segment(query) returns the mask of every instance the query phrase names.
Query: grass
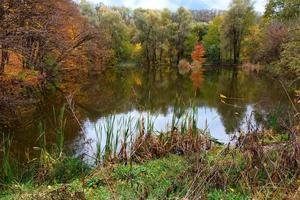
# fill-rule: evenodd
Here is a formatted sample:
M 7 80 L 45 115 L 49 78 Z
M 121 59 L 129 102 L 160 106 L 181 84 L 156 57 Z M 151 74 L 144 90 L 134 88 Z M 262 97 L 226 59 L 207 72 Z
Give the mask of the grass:
M 100 166 L 93 168 L 83 164 L 80 159 L 66 157 L 63 161 L 54 165 L 51 176 L 53 180 L 40 183 L 32 181 L 10 185 L 6 190 L 2 190 L 0 199 L 15 199 L 18 197 L 22 199 L 46 199 L 50 196 L 57 199 L 71 199 L 76 197 L 78 199 L 179 199 L 195 199 L 199 198 L 216 200 L 223 199 L 235 200 L 252 199 L 283 199 L 298 195 L 296 191 L 300 185 L 300 181 L 297 170 L 291 163 L 285 163 L 284 158 L 290 158 L 290 154 L 278 153 L 278 150 L 272 149 L 269 152 L 257 157 L 255 154 L 251 154 L 251 149 L 250 144 L 243 144 L 235 148 L 219 145 L 213 145 L 210 149 L 205 151 L 188 153 L 181 155 L 169 153 L 161 157 L 129 162 L 108 163 L 104 166 Z M 290 149 L 292 146 L 282 147 L 281 152 L 286 148 Z
M 181 157 L 174 155 L 172 155 L 165 158 L 160 159 L 147 162 L 141 165 L 135 165 L 131 166 L 127 165 L 121 165 L 113 170 L 112 177 L 115 182 L 116 194 L 126 199 L 137 199 L 142 198 L 155 199 L 167 197 L 175 183 L 177 178 L 183 173 L 188 166 L 186 161 Z
M 8 137 L 3 134 L 2 139 L 3 137 L 2 146 L 3 157 L 2 160 L 2 171 L 1 169 L 3 179 L 5 182 L 10 183 L 12 182 L 14 178 L 14 174 L 12 165 L 10 152 L 11 144 L 12 141 L 10 137 Z
M 10 155 L 10 140 L 3 140 L 3 157 L 2 180 L 3 185 L 0 198 L 7 199 L 112 199 L 220 199 L 286 199 L 293 197 L 299 198 L 300 183 L 299 170 L 299 127 L 290 128 L 290 132 L 280 134 L 272 131 L 254 132 L 246 134 L 241 134 L 233 145 L 221 145 L 214 142 L 206 131 L 197 128 L 196 110 L 192 109 L 187 113 L 181 113 L 179 118 L 173 117 L 173 126 L 166 133 L 157 133 L 154 128 L 153 121 L 150 117 L 140 119 L 136 121 L 132 118 L 117 120 L 113 117 L 109 117 L 104 124 L 96 128 L 98 137 L 95 160 L 97 165 L 90 166 L 84 162 L 82 158 L 68 157 L 63 153 L 64 108 L 58 112 L 54 112 L 56 128 L 57 143 L 53 151 L 49 150 L 46 139 L 47 129 L 41 122 L 40 127 L 40 159 L 30 165 L 26 173 L 16 176 L 11 166 Z M 104 143 L 100 142 L 105 138 Z
M 102 123 L 95 126 L 96 138 L 95 155 L 90 158 L 94 158 L 96 165 L 100 165 L 111 162 L 128 161 L 132 160 L 144 159 L 147 157 L 149 159 L 163 156 L 172 151 L 175 152 L 175 151 L 183 153 L 186 151 L 194 152 L 201 151 L 204 147 L 210 145 L 210 135 L 204 130 L 197 129 L 196 109 L 194 108 L 187 112 L 182 112 L 177 116 L 173 115 L 172 120 L 172 126 L 167 128 L 170 130 L 162 133 L 155 130 L 154 125 L 155 119 L 151 118 L 149 113 L 145 116 L 136 119 L 132 117 L 125 117 L 117 120 L 114 115 L 108 116 Z
M 87 178 L 86 176 L 84 183 L 78 178 L 66 184 L 57 183 L 50 186 L 44 184 L 37 187 L 31 183 L 13 186 L 8 192 L 3 193 L 0 197 L 2 199 L 16 199 L 17 197 L 25 199 L 47 199 L 47 197 L 53 195 L 56 191 L 60 192 L 61 197 L 71 198 L 82 191 L 87 199 L 109 199 L 113 198 L 120 199 L 136 199 L 140 198 L 157 199 L 168 196 L 171 190 L 176 184 L 176 179 L 185 171 L 188 166 L 187 162 L 183 157 L 175 155 L 171 155 L 164 158 L 150 161 L 140 164 L 135 164 L 131 167 L 128 165 L 121 164 L 108 166 L 99 170 L 99 169 L 94 170 Z M 179 187 L 176 191 L 180 191 Z

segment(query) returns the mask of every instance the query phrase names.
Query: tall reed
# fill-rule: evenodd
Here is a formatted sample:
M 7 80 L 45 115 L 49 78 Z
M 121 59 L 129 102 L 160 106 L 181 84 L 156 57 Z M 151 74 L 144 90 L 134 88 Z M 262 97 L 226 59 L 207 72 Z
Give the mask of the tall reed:
M 5 136 L 3 132 L 2 137 L 3 137 L 2 142 L 2 157 L 3 155 L 2 162 L 2 175 L 4 180 L 3 181 L 7 183 L 11 183 L 14 179 L 14 173 L 11 161 L 11 150 L 12 138 L 8 136 Z
M 102 158 L 102 126 L 97 125 L 95 126 L 96 140 L 96 158 L 95 156 L 96 161 L 96 165 L 97 165 L 101 162 Z
M 149 113 L 142 115 L 137 119 L 136 119 L 131 116 L 127 117 L 123 117 L 117 120 L 115 116 L 111 115 L 106 118 L 99 124 L 95 126 L 96 136 L 96 163 L 98 164 L 110 161 L 130 160 L 133 154 L 136 157 L 138 153 L 140 157 L 147 157 L 149 158 L 158 155 L 164 155 L 168 153 L 176 152 L 177 150 L 184 152 L 201 151 L 205 147 L 210 146 L 210 136 L 206 134 L 206 131 L 198 129 L 197 122 L 198 111 L 196 107 L 193 107 L 185 112 L 180 109 L 174 108 L 171 127 L 163 132 L 159 132 L 159 130 L 155 130 L 155 118 Z
M 61 157 L 63 152 L 64 144 L 64 131 L 66 124 L 66 119 L 64 115 L 65 115 L 65 105 L 63 105 L 58 112 L 58 114 L 54 107 L 53 108 L 54 122 L 55 130 L 56 142 L 56 146 L 58 151 L 59 157 Z

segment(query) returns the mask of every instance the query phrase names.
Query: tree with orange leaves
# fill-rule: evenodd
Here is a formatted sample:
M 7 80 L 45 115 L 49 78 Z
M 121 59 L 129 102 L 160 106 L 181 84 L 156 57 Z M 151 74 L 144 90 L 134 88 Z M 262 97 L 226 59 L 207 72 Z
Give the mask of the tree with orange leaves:
M 199 64 L 203 64 L 205 60 L 204 60 L 205 50 L 204 46 L 200 43 L 198 44 L 196 44 L 194 48 L 194 50 L 191 55 L 193 61 L 197 61 Z
M 202 67 L 202 66 L 205 61 L 204 57 L 205 53 L 205 49 L 203 45 L 200 43 L 195 45 L 194 50 L 191 55 L 193 61 L 191 64 L 185 60 L 184 59 L 180 61 L 178 67 L 181 74 L 185 74 L 190 72 L 191 71 L 199 71 Z
M 77 66 L 82 62 L 82 66 L 92 65 L 99 66 L 110 58 L 110 52 L 106 48 L 105 42 L 100 31 L 99 31 L 92 25 L 88 21 L 80 12 L 77 5 L 71 0 L 25 0 L 23 1 L 1 0 L 0 7 L 0 74 L 4 73 L 5 65 L 9 65 L 9 54 L 16 55 L 19 59 L 19 64 L 25 69 L 34 69 L 51 76 L 56 71 L 58 66 Z

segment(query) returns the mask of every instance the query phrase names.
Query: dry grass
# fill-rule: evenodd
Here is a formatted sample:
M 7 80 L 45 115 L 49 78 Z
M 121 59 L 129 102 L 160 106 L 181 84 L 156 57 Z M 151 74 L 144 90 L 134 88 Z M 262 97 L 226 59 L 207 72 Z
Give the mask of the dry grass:
M 198 153 L 210 149 L 212 143 L 208 136 L 204 133 L 199 130 L 195 131 L 195 130 L 190 129 L 185 133 L 180 133 L 176 129 L 170 132 L 158 135 L 151 133 L 145 133 L 142 131 L 138 136 L 133 145 L 131 158 L 136 161 L 147 160 L 163 157 L 170 153 L 182 155 L 183 154 L 187 154 Z
M 194 177 L 189 190 L 186 196 L 189 199 L 196 199 L 200 197 L 205 197 L 206 192 L 211 188 L 218 188 L 227 191 L 233 191 L 238 190 L 240 193 L 247 194 L 255 199 L 297 199 L 299 191 L 299 178 L 300 172 L 299 163 L 299 142 L 292 137 L 286 142 L 279 143 L 277 142 L 265 144 L 266 137 L 270 134 L 264 131 L 240 136 L 237 141 L 235 147 L 228 145 L 228 147 L 219 151 L 218 153 L 210 154 L 213 158 L 207 156 L 202 159 L 191 159 L 194 167 L 190 173 Z M 299 135 L 299 128 L 295 128 L 296 133 Z

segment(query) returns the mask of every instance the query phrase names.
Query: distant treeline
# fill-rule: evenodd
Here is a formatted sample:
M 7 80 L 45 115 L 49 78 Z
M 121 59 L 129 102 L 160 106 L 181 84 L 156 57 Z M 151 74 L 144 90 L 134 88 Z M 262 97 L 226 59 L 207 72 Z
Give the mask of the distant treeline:
M 116 62 L 133 59 L 147 64 L 148 67 L 156 67 L 160 65 L 169 64 L 176 67 L 180 60 L 185 59 L 191 60 L 191 54 L 197 44 L 201 43 L 205 48 L 205 55 L 207 63 L 216 64 L 231 64 L 235 65 L 246 63 L 259 64 L 265 66 L 269 66 L 269 70 L 277 74 L 281 74 L 290 78 L 294 78 L 300 75 L 300 52 L 299 36 L 300 18 L 299 20 L 300 6 L 298 0 L 268 0 L 264 14 L 258 13 L 254 10 L 254 2 L 250 0 L 233 0 L 230 5 L 228 11 L 216 10 L 191 10 L 181 7 L 174 11 L 167 9 L 160 10 L 142 9 L 132 9 L 121 7 L 108 7 L 103 4 L 95 6 L 83 0 L 79 5 L 83 15 L 88 17 L 89 21 L 105 32 L 105 37 L 107 42 L 114 55 Z
M 197 22 L 204 22 L 208 23 L 214 19 L 215 17 L 219 16 L 224 15 L 226 11 L 225 10 L 209 9 L 205 9 L 201 10 L 191 10 L 191 12 L 194 18 Z
M 232 0 L 228 11 L 214 10 L 191 10 L 181 7 L 174 11 L 167 9 L 160 10 L 142 9 L 131 9 L 123 7 L 109 7 L 102 4 L 94 5 L 85 0 L 81 0 L 77 5 L 71 0 L 56 1 L 52 0 L 25 0 L 20 2 L 13 0 L 2 0 L 0 7 L 0 74 L 4 72 L 5 67 L 11 63 L 12 58 L 18 58 L 16 63 L 26 69 L 34 69 L 47 74 L 53 74 L 59 66 L 78 67 L 92 69 L 101 69 L 105 66 L 128 61 L 144 64 L 150 68 L 156 68 L 161 65 L 177 66 L 180 60 L 185 59 L 190 60 L 194 47 L 200 43 L 204 46 L 206 62 L 214 64 L 239 64 L 247 62 L 265 64 L 270 64 L 274 67 L 273 71 L 293 77 L 299 75 L 299 46 L 299 18 L 300 6 L 298 0 L 269 0 L 264 15 L 255 12 L 252 0 Z

